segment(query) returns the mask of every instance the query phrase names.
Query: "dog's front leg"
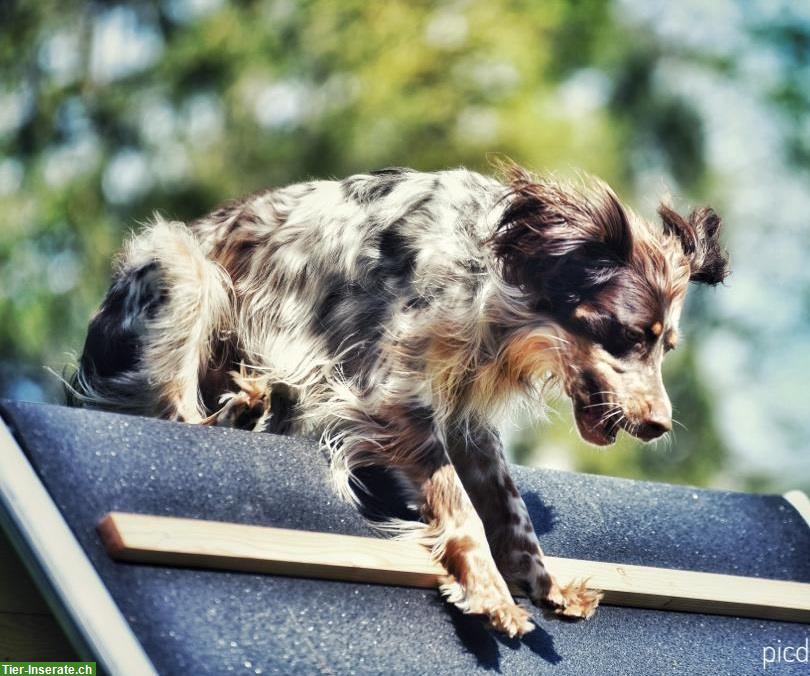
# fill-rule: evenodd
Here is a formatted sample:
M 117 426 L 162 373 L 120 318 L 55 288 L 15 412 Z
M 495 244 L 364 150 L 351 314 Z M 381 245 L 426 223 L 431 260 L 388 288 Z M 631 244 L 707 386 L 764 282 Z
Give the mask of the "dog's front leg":
M 431 411 L 424 407 L 407 409 L 399 405 L 370 417 L 360 409 L 343 410 L 341 429 L 335 429 L 333 439 L 340 439 L 340 444 L 332 444 L 334 465 L 339 468 L 366 465 L 385 465 L 396 469 L 408 480 L 415 492 L 424 523 L 414 534 L 423 542 L 430 545 L 435 559 L 443 565 L 450 575 L 442 585 L 442 591 L 448 600 L 466 613 L 486 615 L 493 627 L 511 636 L 522 635 L 534 628 L 529 612 L 515 603 L 491 553 L 484 527 L 447 453 L 441 436 L 434 425 Z M 354 421 L 345 427 L 347 420 Z
M 449 451 L 463 483 L 478 513 L 482 518 L 490 545 L 497 564 L 506 579 L 523 587 L 535 604 L 552 607 L 561 616 L 589 618 L 593 614 L 601 597 L 601 593 L 586 589 L 583 583 L 575 582 L 561 588 L 543 565 L 543 554 L 526 506 L 509 473 L 499 436 L 496 431 L 485 426 L 474 426 L 452 435 L 449 447 Z
M 484 527 L 451 462 L 448 457 L 422 481 L 421 489 L 424 501 L 423 514 L 435 535 L 434 554 L 452 576 L 442 584 L 442 592 L 448 600 L 467 613 L 486 615 L 494 628 L 512 636 L 525 634 L 534 628 L 527 611 L 515 603 L 502 576 L 495 563 L 487 541 Z

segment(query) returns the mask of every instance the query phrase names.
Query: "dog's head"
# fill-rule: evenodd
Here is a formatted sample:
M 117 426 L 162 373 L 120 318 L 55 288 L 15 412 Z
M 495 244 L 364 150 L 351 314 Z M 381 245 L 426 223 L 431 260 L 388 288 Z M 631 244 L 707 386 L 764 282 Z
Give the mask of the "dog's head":
M 727 255 L 718 242 L 720 219 L 710 208 L 698 209 L 685 218 L 663 204 L 659 209 L 663 227 L 653 226 L 622 206 L 608 185 L 593 179 L 583 189 L 535 178 L 520 169 L 513 167 L 507 207 L 492 241 L 506 282 L 519 288 L 534 318 L 551 324 L 559 340 L 554 367 L 572 401 L 578 428 L 584 440 L 600 445 L 612 444 L 620 428 L 647 442 L 671 430 L 673 411 L 661 377 L 662 358 L 678 343 L 678 323 L 689 281 L 716 285 L 729 273 Z

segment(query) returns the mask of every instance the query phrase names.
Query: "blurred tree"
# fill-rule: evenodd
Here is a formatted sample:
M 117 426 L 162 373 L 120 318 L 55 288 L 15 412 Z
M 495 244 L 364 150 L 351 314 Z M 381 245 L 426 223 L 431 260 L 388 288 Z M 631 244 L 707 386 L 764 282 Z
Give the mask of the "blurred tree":
M 79 348 L 88 316 L 104 292 L 111 258 L 127 231 L 157 210 L 172 218 L 189 219 L 236 195 L 313 176 L 334 176 L 396 163 L 427 169 L 463 164 L 486 169 L 486 151 L 497 149 L 533 166 L 578 165 L 609 177 L 619 174 L 608 117 L 599 109 L 575 123 L 558 110 L 553 75 L 583 61 L 598 32 L 570 3 L 475 3 L 463 4 L 335 2 L 245 2 L 226 4 L 213 0 L 158 0 L 111 3 L 3 3 L 0 25 L 0 244 L 0 389 L 11 396 L 22 383 L 29 394 L 40 385 L 51 399 L 57 386 L 40 368 L 65 362 L 64 350 Z M 588 10 L 606 17 L 605 2 L 590 2 Z M 564 36 L 581 33 L 575 51 Z

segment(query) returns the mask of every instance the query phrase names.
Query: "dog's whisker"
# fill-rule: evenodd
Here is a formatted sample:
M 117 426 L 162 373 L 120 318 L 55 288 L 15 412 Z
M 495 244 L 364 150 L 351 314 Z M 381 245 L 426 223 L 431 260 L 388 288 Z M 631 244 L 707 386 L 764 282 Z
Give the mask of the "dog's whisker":
M 688 427 L 678 420 L 673 417 L 672 420 L 673 424 L 675 424 L 679 426 L 686 431 L 688 431 Z
M 623 410 L 619 405 L 615 405 L 603 413 L 603 415 L 611 415 L 618 412 L 622 412 Z
M 611 422 L 611 426 L 609 428 L 609 432 L 611 433 L 618 428 L 621 428 L 622 424 L 626 419 L 625 415 L 623 414 Z
M 601 425 L 617 415 L 622 415 L 622 411 L 618 410 L 607 414 L 600 419 L 597 424 Z

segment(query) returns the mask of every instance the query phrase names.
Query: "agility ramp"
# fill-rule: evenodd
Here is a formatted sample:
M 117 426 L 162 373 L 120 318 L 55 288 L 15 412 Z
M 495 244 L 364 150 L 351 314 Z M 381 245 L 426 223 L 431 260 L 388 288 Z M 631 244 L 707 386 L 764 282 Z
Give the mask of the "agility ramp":
M 478 618 L 463 616 L 443 603 L 434 589 L 295 576 L 294 568 L 281 575 L 179 566 L 115 561 L 105 549 L 96 525 L 110 512 L 168 517 L 362 537 L 374 535 L 354 510 L 336 499 L 328 485 L 326 460 L 313 444 L 298 440 L 51 406 L 5 402 L 1 411 L 6 426 L 0 463 L 3 527 L 79 656 L 96 660 L 111 673 L 250 673 L 455 673 L 497 670 L 503 673 L 600 674 L 703 673 L 762 673 L 764 648 L 803 645 L 809 629 L 799 622 L 604 605 L 589 622 L 571 623 L 537 618 L 538 628 L 519 642 L 489 632 Z M 796 582 L 798 617 L 810 603 L 810 529 L 797 509 L 781 496 L 758 496 L 515 467 L 513 471 L 547 555 L 559 558 Z M 805 664 L 782 662 L 768 666 L 777 673 L 800 673 Z M 26 506 L 24 495 L 39 492 L 35 507 Z

